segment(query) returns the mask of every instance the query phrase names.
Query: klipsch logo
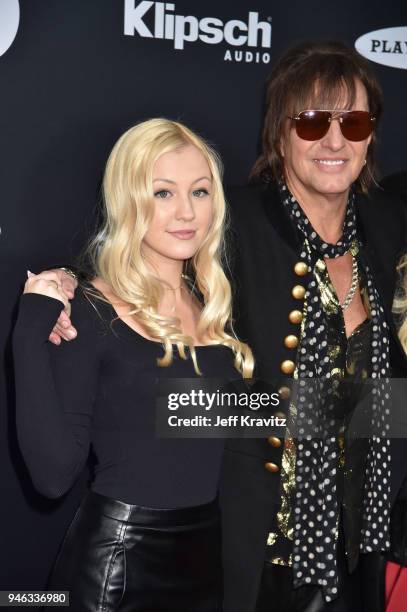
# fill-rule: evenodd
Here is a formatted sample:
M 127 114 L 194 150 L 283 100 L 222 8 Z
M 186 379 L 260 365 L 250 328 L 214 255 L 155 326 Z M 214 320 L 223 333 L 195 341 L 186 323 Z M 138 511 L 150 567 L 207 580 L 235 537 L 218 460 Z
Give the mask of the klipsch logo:
M 198 18 L 192 15 L 183 15 L 177 14 L 175 4 L 164 2 L 156 2 L 145 0 L 138 3 L 134 0 L 125 0 L 124 34 L 130 36 L 138 35 L 145 38 L 164 39 L 172 41 L 174 49 L 183 50 L 187 44 L 199 42 L 212 45 L 217 45 L 223 43 L 232 47 L 224 51 L 224 61 L 237 61 L 251 63 L 269 63 L 272 31 L 271 20 L 261 21 L 257 12 L 249 11 L 246 21 L 234 19 L 225 22 L 216 17 L 208 17 Z
M 365 34 L 357 39 L 355 43 L 355 47 L 359 53 L 370 60 L 383 65 L 399 68 L 407 69 L 407 26 L 402 27 L 397 27 L 381 29 Z
M 20 15 L 19 0 L 0 0 L 0 56 L 4 54 L 9 48 L 13 42 L 17 32 L 19 24 Z

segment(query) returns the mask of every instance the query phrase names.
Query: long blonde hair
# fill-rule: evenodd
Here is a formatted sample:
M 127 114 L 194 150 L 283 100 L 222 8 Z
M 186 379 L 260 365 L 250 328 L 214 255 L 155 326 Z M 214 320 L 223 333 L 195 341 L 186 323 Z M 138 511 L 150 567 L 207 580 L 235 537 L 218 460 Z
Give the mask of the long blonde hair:
M 101 228 L 89 244 L 86 254 L 94 273 L 110 286 L 115 296 L 131 305 L 130 315 L 134 315 L 152 339 L 162 342 L 165 354 L 157 360 L 159 366 L 169 366 L 173 359 L 173 344 L 177 346 L 180 358 L 187 359 L 185 348 L 188 347 L 196 372 L 200 373 L 192 337 L 181 333 L 179 318 L 159 315 L 158 308 L 164 289 L 163 281 L 154 276 L 146 266 L 142 253 L 142 242 L 153 214 L 153 166 L 160 156 L 188 145 L 193 145 L 204 155 L 212 174 L 213 216 L 211 226 L 199 250 L 186 264 L 194 286 L 202 297 L 203 305 L 197 328 L 198 338 L 204 335 L 209 339 L 207 344 L 221 344 L 231 348 L 234 353 L 236 369 L 245 377 L 252 376 L 254 361 L 250 348 L 236 337 L 232 326 L 231 288 L 221 265 L 224 254 L 224 232 L 226 213 L 226 206 L 222 183 L 222 164 L 217 154 L 204 140 L 180 123 L 162 118 L 156 118 L 141 123 L 126 131 L 115 144 L 106 164 L 103 182 L 103 208 L 104 218 Z
M 398 323 L 398 335 L 404 350 L 407 355 L 407 253 L 401 259 L 397 267 L 399 281 L 397 285 L 397 289 L 393 304 L 393 313 L 397 315 L 399 320 Z

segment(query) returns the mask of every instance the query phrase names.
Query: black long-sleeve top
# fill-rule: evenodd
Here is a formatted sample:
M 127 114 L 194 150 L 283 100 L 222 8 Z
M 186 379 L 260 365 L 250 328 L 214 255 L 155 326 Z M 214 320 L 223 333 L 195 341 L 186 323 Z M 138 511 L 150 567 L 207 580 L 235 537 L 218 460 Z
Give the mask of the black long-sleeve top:
M 185 507 L 207 503 L 216 496 L 223 443 L 220 439 L 159 439 L 155 435 L 156 393 L 155 380 L 161 378 L 195 378 L 192 360 L 182 360 L 174 349 L 174 363 L 166 368 L 157 367 L 156 360 L 164 353 L 161 344 L 144 338 L 119 319 L 110 324 L 116 315 L 111 305 L 97 299 L 89 299 L 84 290 L 78 289 L 72 304 L 72 319 L 78 331 L 77 339 L 56 346 L 48 341 L 49 334 L 63 307 L 61 301 L 42 295 L 30 293 L 21 296 L 18 319 L 13 336 L 16 382 L 16 420 L 19 443 L 34 485 L 44 495 L 53 498 L 63 495 L 72 486 L 86 463 L 91 446 L 96 456 L 95 473 L 91 488 L 96 492 L 127 503 L 163 508 Z M 205 377 L 237 378 L 230 348 L 215 345 L 196 348 L 199 366 Z

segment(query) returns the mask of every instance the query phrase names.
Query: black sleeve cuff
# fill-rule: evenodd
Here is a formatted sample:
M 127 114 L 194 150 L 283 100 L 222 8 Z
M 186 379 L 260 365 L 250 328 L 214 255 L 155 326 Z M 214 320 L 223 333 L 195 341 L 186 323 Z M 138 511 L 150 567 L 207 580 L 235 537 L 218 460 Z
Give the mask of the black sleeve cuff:
M 62 301 L 45 295 L 34 293 L 26 293 L 21 296 L 19 304 L 19 313 L 16 327 L 20 331 L 25 330 L 30 335 L 35 329 L 36 336 L 39 332 L 45 341 L 51 332 L 60 314 L 64 307 Z

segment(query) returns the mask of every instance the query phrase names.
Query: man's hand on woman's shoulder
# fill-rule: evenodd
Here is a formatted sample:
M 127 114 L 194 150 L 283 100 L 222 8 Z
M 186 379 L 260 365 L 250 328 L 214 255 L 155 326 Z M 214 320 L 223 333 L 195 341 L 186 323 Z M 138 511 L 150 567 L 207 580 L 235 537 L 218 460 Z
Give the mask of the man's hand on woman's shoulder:
M 69 300 L 73 298 L 78 284 L 76 278 L 61 268 L 43 271 L 38 274 L 27 272 L 28 279 L 25 284 L 24 293 L 38 293 L 60 300 L 65 305 L 49 337 L 49 341 L 56 345 L 60 345 L 62 339 L 68 341 L 74 339 L 78 333 L 72 325 L 70 319 L 71 309 Z

